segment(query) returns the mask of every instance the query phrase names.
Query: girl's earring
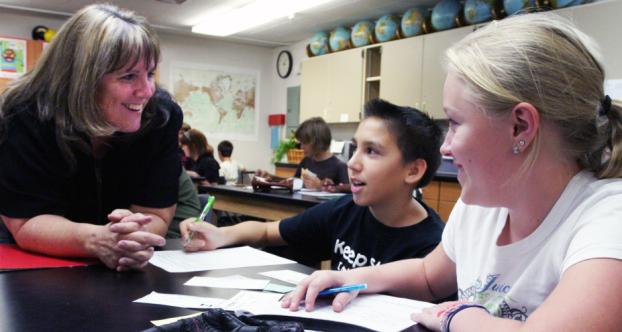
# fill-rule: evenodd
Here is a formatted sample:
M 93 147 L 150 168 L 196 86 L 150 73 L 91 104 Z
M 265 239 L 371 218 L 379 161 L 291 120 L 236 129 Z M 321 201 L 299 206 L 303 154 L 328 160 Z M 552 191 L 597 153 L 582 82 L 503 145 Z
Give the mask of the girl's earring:
M 520 154 L 520 147 L 524 146 L 526 143 L 524 139 L 520 139 L 518 142 L 518 145 L 514 145 L 512 148 L 512 152 L 515 156 L 516 155 Z

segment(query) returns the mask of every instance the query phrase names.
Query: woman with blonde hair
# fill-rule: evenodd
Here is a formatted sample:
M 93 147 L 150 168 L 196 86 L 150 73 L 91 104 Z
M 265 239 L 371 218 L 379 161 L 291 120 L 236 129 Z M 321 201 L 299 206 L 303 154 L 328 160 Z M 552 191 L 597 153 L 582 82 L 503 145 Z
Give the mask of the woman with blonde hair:
M 433 330 L 450 331 L 618 331 L 622 325 L 622 298 L 616 290 L 622 287 L 622 106 L 603 92 L 605 73 L 590 39 L 564 19 L 545 13 L 517 16 L 494 22 L 474 32 L 448 50 L 448 75 L 445 83 L 443 107 L 449 119 L 449 129 L 440 152 L 454 159 L 462 189 L 461 198 L 451 213 L 440 245 L 426 257 L 344 272 L 320 272 L 306 279 L 283 302 L 283 306 L 296 310 L 304 298 L 306 310 L 312 310 L 318 292 L 328 287 L 365 282 L 369 287 L 365 292 L 384 292 L 430 301 L 458 291 L 460 301 L 443 303 L 413 314 L 411 318 Z M 333 309 L 340 312 L 357 293 L 340 293 L 332 302 Z
M 4 92 L 0 108 L 0 217 L 17 245 L 27 250 L 55 256 L 96 257 L 109 267 L 120 271 L 144 267 L 152 255 L 154 247 L 166 243 L 163 237 L 174 214 L 181 168 L 178 153 L 177 134 L 182 122 L 181 109 L 166 92 L 155 87 L 154 74 L 160 58 L 159 42 L 155 33 L 143 18 L 113 5 L 88 5 L 67 20 L 33 70 L 19 79 Z

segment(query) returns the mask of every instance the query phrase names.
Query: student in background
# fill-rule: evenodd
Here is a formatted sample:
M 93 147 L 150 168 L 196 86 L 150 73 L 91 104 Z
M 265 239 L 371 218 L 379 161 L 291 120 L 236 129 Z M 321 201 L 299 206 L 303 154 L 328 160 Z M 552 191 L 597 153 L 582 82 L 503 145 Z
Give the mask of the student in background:
M 110 268 L 120 271 L 144 267 L 153 254 L 154 246 L 161 246 L 174 212 L 178 189 L 178 178 L 181 170 L 177 148 L 177 136 L 182 120 L 182 112 L 165 90 L 156 90 L 153 76 L 160 58 L 159 42 L 155 33 L 143 18 L 114 6 L 101 4 L 88 6 L 75 13 L 61 28 L 32 71 L 19 78 L 4 92 L 0 111 L 0 217 L 20 248 L 53 256 L 96 257 Z
M 305 156 L 298 166 L 294 177 L 302 178 L 304 183 L 304 188 L 317 189 L 322 189 L 322 185 L 329 186 L 336 185 L 348 190 L 343 186 L 349 184 L 347 165 L 329 151 L 332 138 L 330 129 L 324 120 L 319 117 L 313 117 L 301 123 L 295 133 L 295 137 L 299 141 L 304 152 Z
M 186 132 L 188 132 L 191 128 L 191 127 L 188 123 L 184 122 L 183 122 L 178 135 L 179 147 L 179 152 L 182 165 L 182 167 L 186 170 L 192 170 L 194 161 L 185 154 L 183 149 L 181 146 L 181 142 L 182 138 Z
M 366 292 L 384 292 L 425 300 L 438 299 L 457 290 L 461 302 L 447 302 L 413 314 L 412 319 L 436 331 L 619 331 L 622 324 L 622 300 L 617 290 L 622 288 L 622 105 L 605 94 L 603 88 L 605 74 L 589 38 L 564 19 L 549 13 L 516 16 L 493 22 L 469 35 L 446 52 L 449 62 L 443 104 L 450 125 L 441 152 L 454 158 L 463 195 L 452 212 L 444 232 L 442 244 L 426 257 L 339 273 L 317 273 L 303 281 L 281 304 L 295 311 L 304 298 L 306 310 L 313 310 L 316 294 L 324 288 L 354 283 L 366 283 L 371 287 Z M 331 304 L 339 312 L 357 293 L 340 293 Z
M 440 163 L 441 130 L 428 116 L 412 108 L 396 106 L 381 100 L 374 100 L 365 105 L 365 117 L 358 127 L 353 140 L 358 149 L 347 164 L 353 194 L 309 208 L 297 216 L 274 222 L 262 222 L 248 221 L 233 226 L 217 228 L 207 223 L 195 223 L 191 218 L 181 223 L 182 238 L 187 238 L 189 230 L 195 232 L 192 240 L 184 249 L 188 251 L 210 250 L 225 246 L 245 244 L 262 247 L 287 245 L 292 250 L 297 261 L 310 264 L 330 259 L 332 268 L 338 270 L 350 269 L 362 266 L 373 266 L 411 257 L 423 257 L 438 244 L 444 226 L 437 213 L 412 196 L 413 189 L 426 185 L 432 178 Z
M 233 184 L 237 183 L 240 172 L 244 170 L 244 166 L 235 160 L 233 160 L 231 156 L 233 151 L 233 144 L 227 140 L 223 140 L 217 145 L 219 159 L 221 160 L 219 173 L 221 177 L 225 177 L 226 184 Z
M 194 161 L 192 169 L 187 171 L 191 177 L 196 177 L 200 176 L 205 178 L 208 183 L 218 183 L 219 172 L 220 166 L 213 155 L 213 147 L 209 145 L 207 139 L 203 133 L 196 129 L 191 129 L 184 133 L 181 138 L 181 146 L 184 151 L 185 155 Z
M 186 171 L 182 169 L 179 179 L 179 185 L 178 198 L 175 213 L 165 238 L 179 238 L 181 235 L 179 229 L 179 224 L 184 220 L 190 218 L 195 218 L 201 214 L 201 206 L 197 190 L 192 180 Z

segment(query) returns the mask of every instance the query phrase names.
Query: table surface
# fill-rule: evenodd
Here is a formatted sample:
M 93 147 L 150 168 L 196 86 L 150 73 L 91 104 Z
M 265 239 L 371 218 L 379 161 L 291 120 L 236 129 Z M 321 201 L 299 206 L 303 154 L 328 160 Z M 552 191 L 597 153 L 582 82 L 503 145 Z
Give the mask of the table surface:
M 267 220 L 278 220 L 292 216 L 300 213 L 306 209 L 325 201 L 299 192 L 290 193 L 289 191 L 276 189 L 269 193 L 255 192 L 250 187 L 226 185 L 211 185 L 207 186 L 199 186 L 199 192 L 214 195 L 216 199 L 214 207 L 215 210 L 225 211 Z
M 271 192 L 267 193 L 261 192 L 254 192 L 250 186 L 226 185 L 211 185 L 207 186 L 200 186 L 199 189 L 201 193 L 212 193 L 216 194 L 223 193 L 249 198 L 257 200 L 262 200 L 286 204 L 292 204 L 305 207 L 311 207 L 317 204 L 325 201 L 316 197 L 307 195 L 298 191 L 291 193 L 287 190 L 275 189 Z
M 195 310 L 158 305 L 135 303 L 133 301 L 148 294 L 152 291 L 210 297 L 230 298 L 239 290 L 183 286 L 183 283 L 193 276 L 208 276 L 212 277 L 238 274 L 257 277 L 256 272 L 284 269 L 290 269 L 309 274 L 313 269 L 300 264 L 288 264 L 247 268 L 219 270 L 189 273 L 169 273 L 149 264 L 143 271 L 127 272 L 115 272 L 102 265 L 97 265 L 86 267 L 0 272 L 0 331 L 138 331 L 152 327 L 150 321 L 195 313 Z M 179 241 L 169 240 L 168 249 L 179 247 Z M 413 326 L 407 331 L 427 331 L 419 326 Z M 342 326 L 332 330 L 339 331 L 345 330 Z M 316 330 L 319 326 L 310 326 Z

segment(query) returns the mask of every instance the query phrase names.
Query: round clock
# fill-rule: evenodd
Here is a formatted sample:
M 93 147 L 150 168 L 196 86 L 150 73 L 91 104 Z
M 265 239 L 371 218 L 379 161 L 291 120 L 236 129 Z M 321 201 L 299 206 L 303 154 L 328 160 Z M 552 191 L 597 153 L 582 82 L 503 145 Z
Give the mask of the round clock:
M 278 55 L 276 65 L 277 74 L 282 78 L 287 78 L 290 74 L 292 70 L 293 63 L 292 58 L 292 56 L 290 52 L 286 50 L 282 50 Z

